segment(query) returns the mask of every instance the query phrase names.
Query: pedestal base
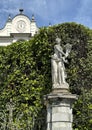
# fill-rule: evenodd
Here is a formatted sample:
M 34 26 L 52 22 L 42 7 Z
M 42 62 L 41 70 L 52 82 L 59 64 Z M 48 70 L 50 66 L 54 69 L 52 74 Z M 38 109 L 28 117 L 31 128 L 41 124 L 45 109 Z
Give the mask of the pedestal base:
M 56 93 L 56 92 L 55 90 L 53 94 L 53 92 L 44 96 L 44 100 L 46 101 L 47 105 L 47 130 L 72 130 L 72 123 L 73 119 L 72 112 L 72 103 L 73 103 L 76 98 L 77 100 L 77 96 L 67 92 L 68 93 Z
M 53 84 L 52 91 L 51 93 L 69 93 L 69 84 L 67 83 L 61 83 L 63 84 L 58 85 L 60 84 Z

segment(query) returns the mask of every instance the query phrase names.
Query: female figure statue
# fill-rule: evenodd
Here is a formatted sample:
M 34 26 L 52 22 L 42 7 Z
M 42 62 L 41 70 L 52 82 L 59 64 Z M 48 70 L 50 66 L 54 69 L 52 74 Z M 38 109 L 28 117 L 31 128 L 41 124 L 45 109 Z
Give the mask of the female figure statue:
M 67 76 L 66 75 L 64 63 L 67 63 L 67 60 L 66 59 L 69 54 L 71 49 L 71 45 L 69 44 L 67 44 L 66 53 L 63 52 L 63 49 L 60 45 L 61 39 L 60 38 L 56 38 L 56 43 L 57 43 L 54 47 L 54 55 L 52 55 L 51 63 L 52 65 L 52 79 L 53 87 L 55 88 L 56 86 L 56 88 L 61 86 L 61 85 L 66 83 L 66 82 L 65 80 Z

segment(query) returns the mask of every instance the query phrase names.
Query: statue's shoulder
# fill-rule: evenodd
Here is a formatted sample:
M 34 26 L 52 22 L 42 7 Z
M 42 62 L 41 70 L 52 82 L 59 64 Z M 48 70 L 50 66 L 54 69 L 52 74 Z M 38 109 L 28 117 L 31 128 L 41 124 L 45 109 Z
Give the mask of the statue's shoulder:
M 58 48 L 56 49 L 61 48 L 59 47 L 61 46 L 56 44 L 54 47 L 54 48 Z

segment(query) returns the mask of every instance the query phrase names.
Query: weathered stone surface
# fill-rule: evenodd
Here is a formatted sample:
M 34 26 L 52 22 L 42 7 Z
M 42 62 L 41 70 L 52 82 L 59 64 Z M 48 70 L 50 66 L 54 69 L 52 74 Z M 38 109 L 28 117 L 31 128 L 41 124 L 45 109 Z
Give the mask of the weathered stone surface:
M 59 88 L 69 89 L 69 85 L 65 85 L 69 83 L 66 82 L 67 75 L 65 69 L 65 65 L 63 64 L 68 62 L 67 59 L 68 56 L 71 51 L 72 46 L 68 43 L 66 45 L 65 50 L 67 51 L 64 51 L 61 45 L 61 39 L 57 37 L 56 40 L 56 45 L 54 47 L 54 53 L 51 57 L 51 63 L 52 77 L 52 86 L 53 88 L 57 88 L 61 87 Z
M 45 100 L 47 103 L 47 130 L 72 130 L 73 115 L 72 114 L 72 104 L 75 100 L 76 98 L 77 100 L 77 96 L 70 93 L 51 93 L 45 96 Z

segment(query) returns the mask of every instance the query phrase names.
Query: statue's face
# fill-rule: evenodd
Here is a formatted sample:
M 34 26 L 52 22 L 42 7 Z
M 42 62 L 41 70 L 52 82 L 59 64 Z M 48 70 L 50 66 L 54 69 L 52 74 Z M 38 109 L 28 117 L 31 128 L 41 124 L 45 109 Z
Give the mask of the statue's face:
M 60 38 L 56 38 L 56 42 L 60 44 L 61 40 Z

